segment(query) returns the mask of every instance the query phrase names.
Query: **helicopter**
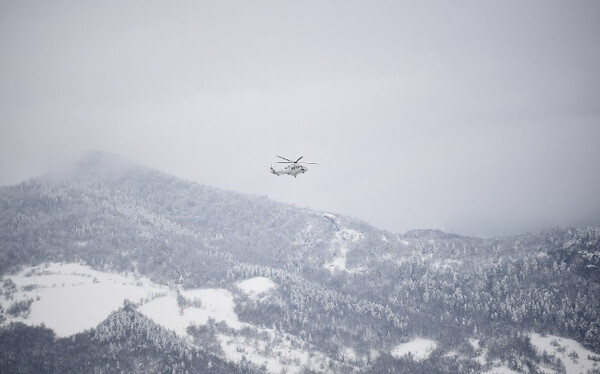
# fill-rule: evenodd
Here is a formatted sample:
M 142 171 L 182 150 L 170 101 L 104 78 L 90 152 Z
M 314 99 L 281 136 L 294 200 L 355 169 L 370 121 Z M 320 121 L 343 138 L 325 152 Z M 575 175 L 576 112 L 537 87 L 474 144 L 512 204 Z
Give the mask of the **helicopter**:
M 272 174 L 279 176 L 285 174 L 290 175 L 295 177 L 299 174 L 305 173 L 309 169 L 301 164 L 318 164 L 313 162 L 299 162 L 304 156 L 300 156 L 297 160 L 293 161 L 284 157 L 277 155 L 277 157 L 285 161 L 277 161 L 277 163 L 281 163 L 290 164 L 281 170 L 276 170 L 271 166 L 270 170 Z

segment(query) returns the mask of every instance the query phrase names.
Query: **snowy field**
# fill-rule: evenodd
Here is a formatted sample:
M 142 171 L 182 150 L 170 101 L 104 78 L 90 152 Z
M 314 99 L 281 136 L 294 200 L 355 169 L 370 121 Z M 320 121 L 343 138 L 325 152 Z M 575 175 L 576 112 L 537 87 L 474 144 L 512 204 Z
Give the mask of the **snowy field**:
M 168 287 L 155 284 L 145 278 L 134 275 L 123 275 L 96 271 L 84 265 L 51 263 L 28 268 L 15 275 L 4 277 L 3 286 L 3 295 L 0 299 L 3 309 L 7 311 L 18 302 L 31 302 L 30 312 L 14 316 L 8 315 L 6 323 L 19 321 L 32 326 L 44 324 L 55 332 L 58 337 L 66 337 L 96 326 L 112 312 L 122 306 L 126 299 L 136 303 L 169 293 Z M 7 288 L 10 282 L 14 283 L 14 291 L 10 292 Z
M 158 324 L 173 331 L 181 337 L 188 338 L 187 328 L 194 325 L 199 326 L 204 325 L 211 319 L 217 322 L 223 322 L 232 329 L 240 329 L 244 325 L 239 321 L 234 309 L 235 304 L 233 300 L 233 296 L 229 291 L 222 289 L 193 289 L 179 292 L 192 306 L 180 307 L 177 301 L 176 293 L 172 293 L 166 296 L 155 299 L 141 306 L 138 310 Z
M 27 268 L 16 274 L 3 277 L 0 302 L 7 318 L 3 323 L 20 322 L 33 326 L 43 324 L 54 331 L 58 337 L 67 337 L 95 327 L 124 304 L 125 299 L 138 304 L 138 310 L 158 324 L 174 332 L 191 344 L 194 340 L 187 332 L 188 327 L 205 325 L 209 320 L 224 323 L 234 333 L 220 333 L 216 336 L 226 358 L 239 363 L 243 358 L 259 366 L 264 366 L 268 372 L 279 373 L 283 370 L 289 373 L 299 373 L 306 368 L 320 372 L 326 372 L 331 360 L 324 354 L 295 337 L 273 329 L 258 327 L 240 321 L 235 311 L 235 297 L 229 290 L 209 288 L 185 289 L 174 289 L 154 283 L 146 278 L 133 274 L 128 275 L 100 272 L 81 264 L 68 264 L 50 263 Z M 250 298 L 259 302 L 277 288 L 277 284 L 265 277 L 256 277 L 237 282 L 236 287 Z M 19 303 L 31 304 L 28 310 L 12 315 L 5 313 Z M 184 301 L 184 305 L 178 304 L 178 298 Z
M 269 279 L 264 277 L 255 277 L 237 283 L 237 287 L 247 295 L 253 300 L 261 300 L 265 297 L 267 297 L 272 290 L 276 288 L 277 285 Z
M 542 335 L 535 333 L 531 334 L 531 343 L 540 354 L 545 352 L 560 359 L 566 370 L 566 373 L 586 373 L 589 371 L 596 370 L 600 371 L 600 355 L 586 349 L 579 343 L 573 340 L 551 335 Z M 557 372 L 547 367 L 544 371 L 546 373 L 555 373 Z
M 519 372 L 513 370 L 506 366 L 501 364 L 500 362 L 494 362 L 495 366 L 491 369 L 487 371 L 484 372 L 484 374 L 519 374 Z
M 218 338 L 221 343 L 221 347 L 229 359 L 238 362 L 244 358 L 271 373 L 303 373 L 307 370 L 322 373 L 337 373 L 329 367 L 332 360 L 324 354 L 318 351 L 314 347 L 291 335 L 276 330 L 263 328 L 254 330 L 262 334 L 264 338 L 249 337 L 242 335 L 229 335 L 219 334 Z M 357 371 L 348 366 L 345 372 Z
M 421 338 L 416 338 L 409 342 L 397 345 L 391 352 L 392 356 L 399 358 L 410 355 L 414 361 L 418 361 L 423 360 L 428 358 L 431 353 L 437 348 L 437 343 L 432 340 Z
M 545 353 L 550 357 L 557 360 L 562 367 L 551 367 L 551 365 L 541 363 L 538 369 L 541 373 L 548 374 L 559 374 L 561 373 L 572 374 L 596 372 L 600 372 L 600 355 L 586 349 L 579 343 L 573 340 L 552 335 L 544 335 L 533 333 L 530 334 L 531 342 L 537 353 L 540 356 Z M 476 359 L 483 365 L 492 366 L 484 373 L 489 374 L 512 374 L 518 372 L 511 369 L 504 363 L 497 360 L 490 362 L 485 362 L 486 350 L 479 347 L 479 341 L 472 339 L 471 343 L 477 352 L 482 353 Z

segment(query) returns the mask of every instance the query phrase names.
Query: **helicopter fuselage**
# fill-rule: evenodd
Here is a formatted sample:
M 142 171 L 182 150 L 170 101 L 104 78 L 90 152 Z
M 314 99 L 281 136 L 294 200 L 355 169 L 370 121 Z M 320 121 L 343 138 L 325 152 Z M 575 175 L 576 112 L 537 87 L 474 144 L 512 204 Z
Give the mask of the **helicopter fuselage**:
M 297 164 L 293 164 L 285 167 L 284 169 L 280 170 L 276 170 L 271 167 L 271 173 L 272 173 L 279 176 L 283 174 L 290 175 L 295 177 L 299 174 L 301 174 L 305 173 L 308 169 L 308 168 L 302 165 Z

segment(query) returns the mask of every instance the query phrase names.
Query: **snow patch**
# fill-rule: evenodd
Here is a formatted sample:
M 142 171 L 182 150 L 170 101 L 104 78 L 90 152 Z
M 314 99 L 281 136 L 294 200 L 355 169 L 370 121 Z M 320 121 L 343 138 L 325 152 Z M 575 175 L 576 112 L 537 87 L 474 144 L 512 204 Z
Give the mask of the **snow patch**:
M 431 267 L 435 270 L 439 270 L 454 269 L 459 267 L 463 265 L 464 261 L 460 260 L 452 259 L 445 259 L 447 260 L 442 260 L 436 261 L 431 264 Z
M 337 216 L 328 213 L 324 213 L 323 216 L 323 218 L 331 223 L 335 226 L 335 228 L 339 230 L 339 222 Z
M 586 349 L 579 343 L 573 340 L 552 335 L 544 335 L 533 333 L 530 336 L 532 344 L 540 354 L 544 352 L 561 360 L 565 367 L 567 373 L 585 373 L 594 370 L 600 370 L 600 355 Z M 591 359 L 595 357 L 596 361 Z
M 333 256 L 332 260 L 324 264 L 323 267 L 333 273 L 343 271 L 351 272 L 352 273 L 364 271 L 365 270 L 361 268 L 347 269 L 347 255 L 350 249 L 347 242 L 357 242 L 363 239 L 364 235 L 358 231 L 347 228 L 341 228 L 336 232 L 334 237 L 332 240 L 330 250 Z
M 470 344 L 476 352 L 480 350 L 481 349 L 480 340 L 478 339 L 472 338 L 468 340 Z
M 519 372 L 513 370 L 506 366 L 505 366 L 498 362 L 496 362 L 494 367 L 493 367 L 489 370 L 484 372 L 484 374 L 519 374 Z
M 276 284 L 268 278 L 264 277 L 256 277 L 244 280 L 237 283 L 237 287 L 241 290 L 253 300 L 258 300 L 268 296 L 269 292 L 275 288 L 276 288 Z
M 437 343 L 433 340 L 422 338 L 417 338 L 409 342 L 397 345 L 391 352 L 392 356 L 399 358 L 409 355 L 412 359 L 416 361 L 420 361 L 428 358 L 431 352 L 433 352 L 437 347 Z
M 336 234 L 338 240 L 345 241 L 357 242 L 362 239 L 363 239 L 364 235 L 361 233 L 355 230 L 347 228 L 341 228 Z
M 207 323 L 210 318 L 218 322 L 223 322 L 233 329 L 240 329 L 245 325 L 239 321 L 237 314 L 234 310 L 235 305 L 232 294 L 228 291 L 224 289 L 192 289 L 190 290 L 180 290 L 180 294 L 189 305 L 180 306 L 178 302 L 176 294 L 174 292 L 167 296 L 155 299 L 141 306 L 138 310 L 158 324 L 168 329 L 175 331 L 177 335 L 184 337 L 188 337 L 187 328 L 194 325 L 203 325 Z
M 182 310 L 181 312 L 176 299 L 171 295 L 169 296 L 161 297 L 143 305 L 138 310 L 156 323 L 168 329 L 173 331 L 179 336 L 187 336 L 187 329 L 192 322 L 200 322 L 205 323 L 208 319 L 208 317 L 204 315 L 199 315 L 188 310 Z
M 220 342 L 221 348 L 229 360 L 239 362 L 245 359 L 264 369 L 270 373 L 302 373 L 308 371 L 325 373 L 352 372 L 348 366 L 340 366 L 340 363 L 332 360 L 313 346 L 293 336 L 274 329 L 263 328 L 254 329 L 257 333 L 246 336 L 239 334 L 234 336 L 227 334 L 218 334 L 217 337 Z M 335 370 L 336 365 L 338 370 Z
M 235 306 L 233 295 L 227 289 L 207 289 L 197 288 L 199 289 L 180 290 L 181 293 L 184 298 L 195 303 L 200 303 L 200 307 L 191 307 L 187 309 L 196 309 L 203 313 L 207 314 L 208 318 L 211 318 L 217 321 L 223 321 L 232 328 L 237 329 L 243 327 L 234 310 Z

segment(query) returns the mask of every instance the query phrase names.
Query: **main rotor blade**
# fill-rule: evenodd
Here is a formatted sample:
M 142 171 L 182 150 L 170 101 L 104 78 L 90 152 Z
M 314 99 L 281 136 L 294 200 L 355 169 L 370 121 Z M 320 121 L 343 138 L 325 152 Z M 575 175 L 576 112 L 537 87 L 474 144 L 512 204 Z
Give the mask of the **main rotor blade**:
M 275 163 L 282 163 L 301 164 L 311 164 L 315 165 L 319 163 L 311 162 L 299 162 L 303 157 L 304 156 L 300 156 L 296 161 L 293 161 L 284 157 L 277 155 L 275 156 L 279 158 L 284 160 L 286 161 L 279 161 Z

